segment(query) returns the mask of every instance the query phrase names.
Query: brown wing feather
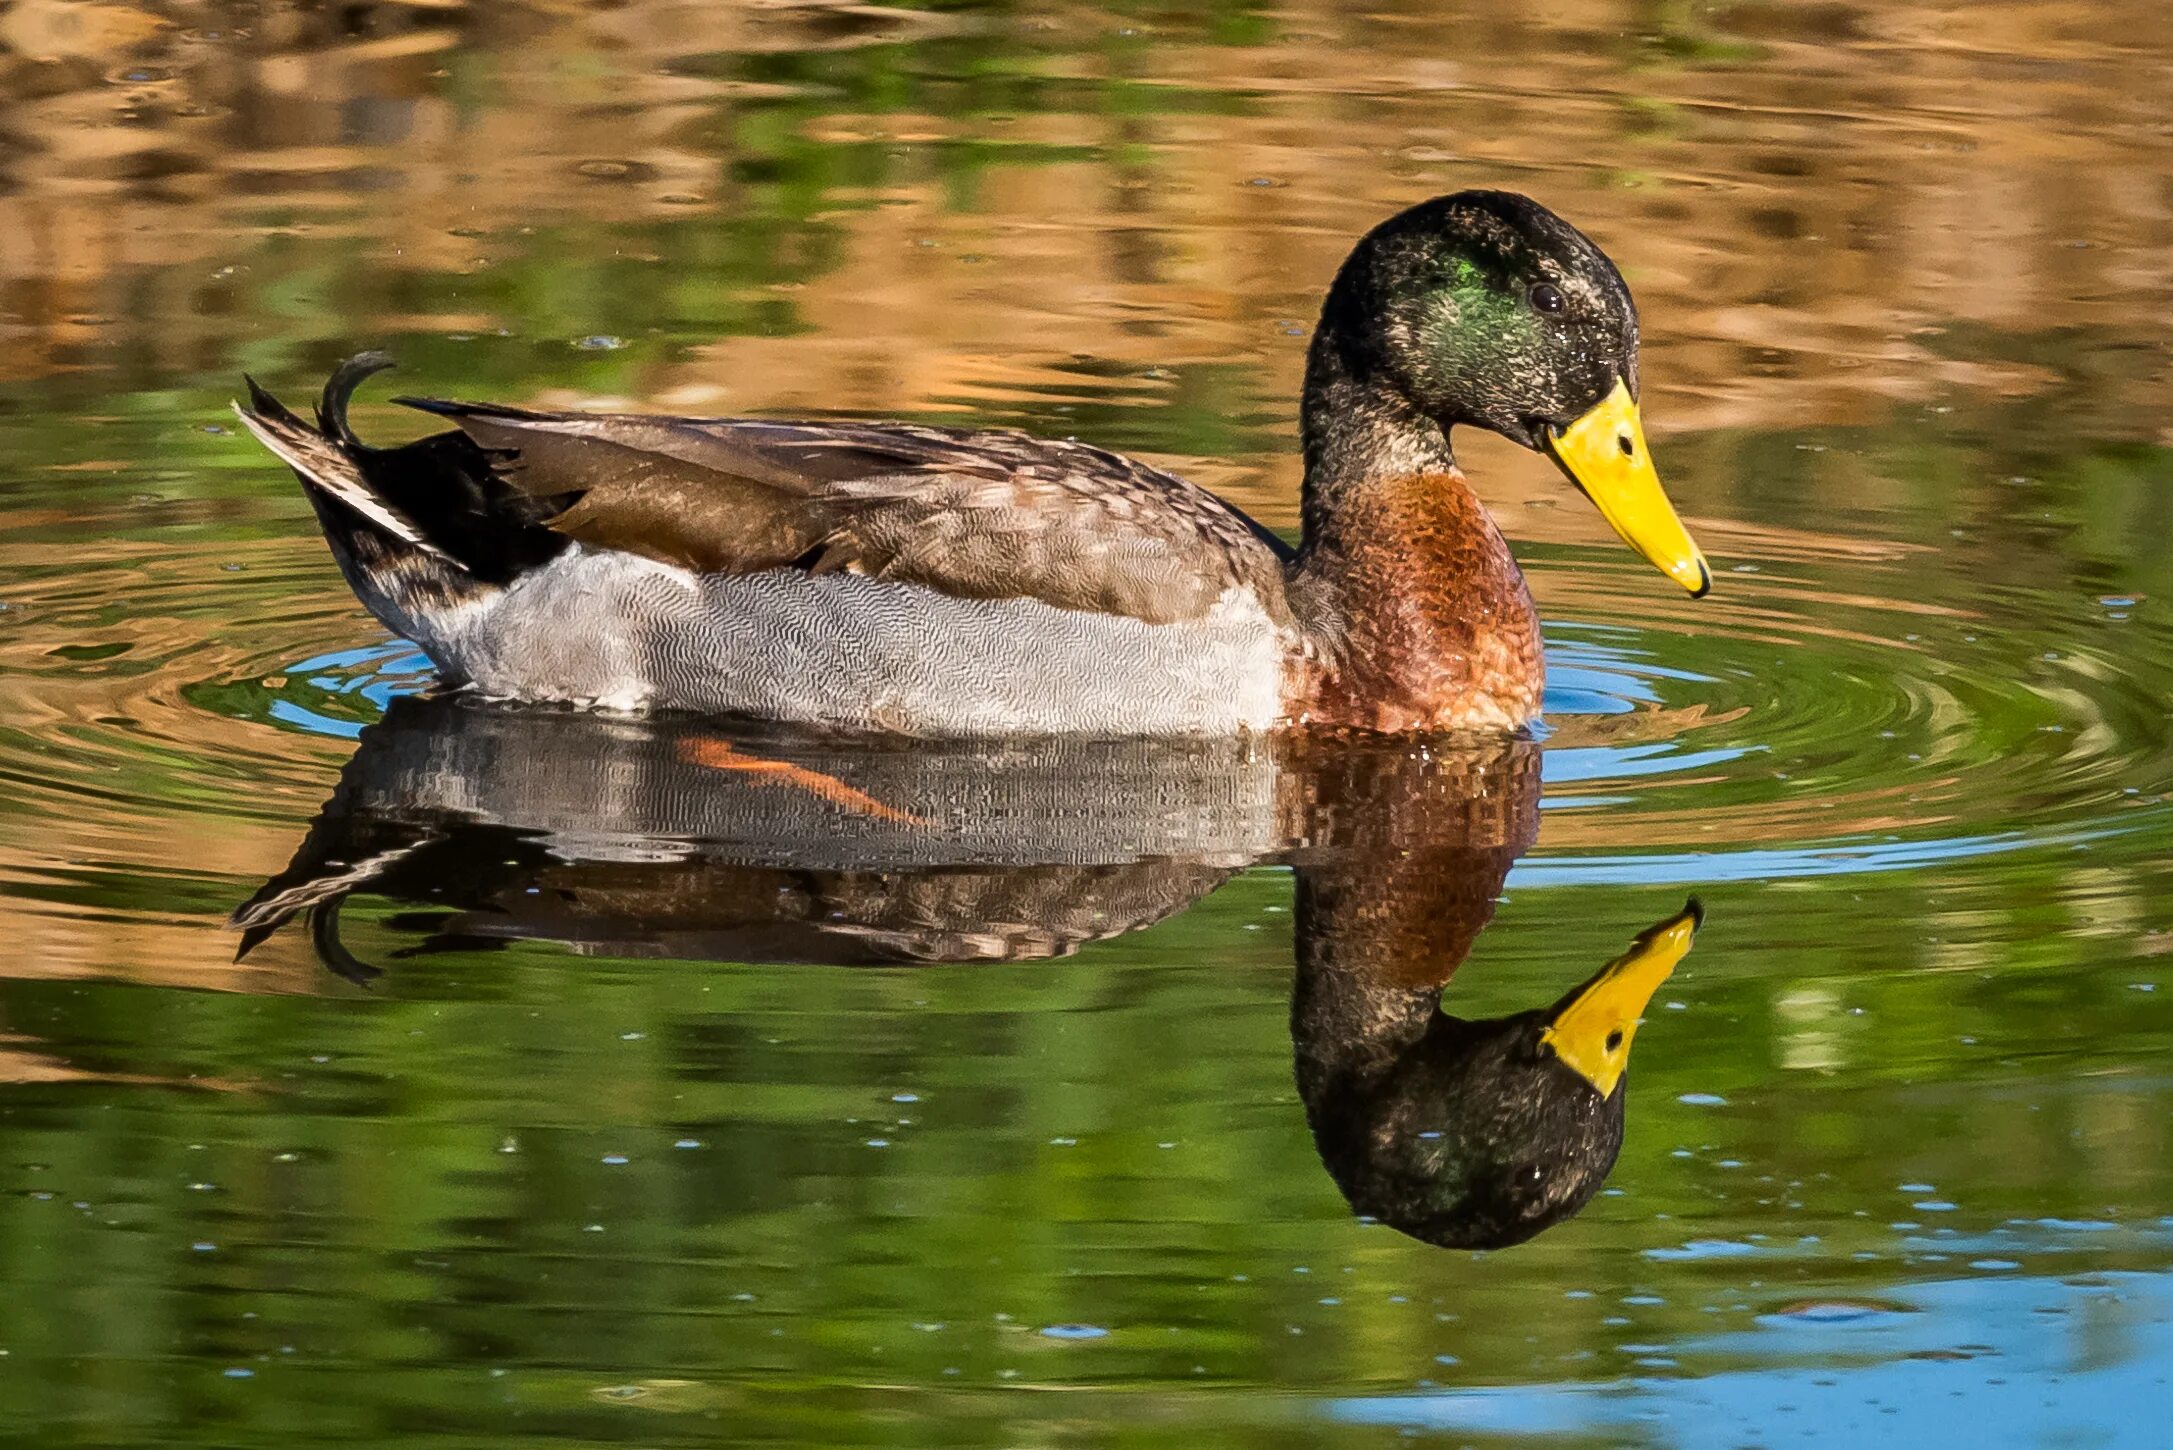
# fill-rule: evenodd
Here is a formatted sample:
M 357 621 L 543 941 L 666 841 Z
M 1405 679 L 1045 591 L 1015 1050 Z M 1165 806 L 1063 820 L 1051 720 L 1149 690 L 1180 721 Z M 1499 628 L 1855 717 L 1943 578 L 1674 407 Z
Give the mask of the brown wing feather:
M 1027 598 L 1165 623 L 1199 616 L 1231 586 L 1251 589 L 1275 617 L 1287 618 L 1282 566 L 1289 550 L 1247 517 L 1195 485 L 1104 450 L 1007 431 L 974 432 L 907 425 L 676 419 L 635 415 L 549 415 L 485 406 L 402 399 L 448 418 L 499 458 L 498 475 L 525 496 L 579 495 L 548 527 L 591 546 L 624 550 L 706 572 L 741 573 L 792 566 L 823 572 L 846 570 L 976 598 Z

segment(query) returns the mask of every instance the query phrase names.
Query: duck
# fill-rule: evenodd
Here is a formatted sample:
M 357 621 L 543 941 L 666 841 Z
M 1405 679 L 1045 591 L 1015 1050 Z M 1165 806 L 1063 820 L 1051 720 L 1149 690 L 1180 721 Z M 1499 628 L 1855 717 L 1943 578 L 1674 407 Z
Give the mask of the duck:
M 1591 239 L 1529 196 L 1474 189 L 1419 202 L 1367 231 L 1331 280 L 1308 350 L 1299 416 L 1305 466 L 1296 546 L 1207 490 L 1151 465 L 1075 440 L 918 424 L 544 411 L 493 403 L 397 398 L 452 427 L 395 447 L 365 445 L 347 422 L 353 392 L 391 359 L 364 352 L 337 367 L 308 423 L 249 378 L 240 421 L 299 477 L 342 574 L 367 611 L 427 654 L 449 690 L 618 712 L 673 711 L 933 739 L 1038 735 L 1223 736 L 1286 730 L 1518 733 L 1540 718 L 1545 671 L 1537 612 L 1511 550 L 1458 466 L 1450 438 L 1458 425 L 1486 429 L 1551 458 L 1630 547 L 1696 598 L 1711 590 L 1711 569 L 1661 488 L 1640 421 L 1637 308 L 1616 266 Z

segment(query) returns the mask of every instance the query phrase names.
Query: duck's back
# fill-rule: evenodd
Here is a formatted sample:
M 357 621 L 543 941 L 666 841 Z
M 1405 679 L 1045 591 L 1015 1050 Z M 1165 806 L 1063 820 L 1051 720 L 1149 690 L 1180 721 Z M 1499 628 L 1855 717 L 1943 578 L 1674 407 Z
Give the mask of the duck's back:
M 259 392 L 243 417 L 304 479 L 349 581 L 380 620 L 422 645 L 448 674 L 487 694 L 633 708 L 676 708 L 938 735 L 1060 732 L 1217 734 L 1279 720 L 1295 630 L 1284 591 L 1285 547 L 1207 491 L 1140 463 L 1078 443 L 911 425 L 544 414 L 491 406 L 404 399 L 461 429 L 386 451 L 361 446 L 344 424 L 344 400 L 375 359 L 336 374 L 314 430 Z

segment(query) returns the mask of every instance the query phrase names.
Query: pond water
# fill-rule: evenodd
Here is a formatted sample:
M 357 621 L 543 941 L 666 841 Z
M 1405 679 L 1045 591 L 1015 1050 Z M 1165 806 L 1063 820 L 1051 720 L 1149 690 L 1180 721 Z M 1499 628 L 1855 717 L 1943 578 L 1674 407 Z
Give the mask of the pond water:
M 601 5 L 16 3 L 0 14 L 0 1425 L 39 1444 L 1580 1445 L 2158 1445 L 2173 1368 L 2173 631 L 2169 19 L 2152 0 L 2001 6 L 1570 1 L 1524 21 L 1475 5 Z M 395 352 L 400 390 L 543 404 L 1012 424 L 1143 454 L 1296 527 L 1296 384 L 1317 295 L 1354 236 L 1412 199 L 1475 184 L 1531 191 L 1608 247 L 1641 301 L 1646 412 L 1663 473 L 1716 566 L 1715 595 L 1694 603 L 1626 554 L 1544 463 L 1489 439 L 1462 445 L 1542 604 L 1551 668 L 1545 739 L 1483 748 L 998 747 L 908 751 L 717 727 L 497 711 L 427 697 L 428 666 L 354 605 L 297 490 L 226 411 L 244 369 L 295 399 L 361 346 Z M 1526 1136 L 1474 1168 L 1509 1087 L 1459 1065 L 1617 960 L 1678 954 L 1696 896 L 1705 918 L 1636 1035 L 1619 1148 Z M 421 431 L 373 386 L 356 411 L 365 437 Z M 1505 1228 L 1494 1192 L 1529 1179 L 1551 1207 Z

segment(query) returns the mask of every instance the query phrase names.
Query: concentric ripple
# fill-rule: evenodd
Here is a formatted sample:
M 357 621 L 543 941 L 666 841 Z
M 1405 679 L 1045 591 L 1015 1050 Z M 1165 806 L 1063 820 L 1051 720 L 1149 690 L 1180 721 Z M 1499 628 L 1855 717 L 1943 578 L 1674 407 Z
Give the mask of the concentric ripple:
M 1699 882 L 1895 869 L 1944 859 L 2074 843 L 2137 830 L 2161 818 L 2173 767 L 2163 695 L 2151 686 L 2167 665 L 2163 644 L 2127 601 L 2069 600 L 1992 587 L 1975 591 L 1962 605 L 1930 606 L 1883 595 L 1876 576 L 1833 566 L 1726 576 L 1714 598 L 1640 627 L 1567 618 L 1551 622 L 1547 807 L 1553 813 L 1539 853 L 1519 870 L 1524 883 L 1611 879 Z M 1626 569 L 1581 561 L 1578 580 L 1597 598 L 1622 573 L 1621 600 L 1637 585 Z
M 0 646 L 0 686 L 12 705 L 0 730 L 0 765 L 14 793 L 79 823 L 89 812 L 215 806 L 224 814 L 247 816 L 264 807 L 266 793 L 315 792 L 325 763 L 338 755 L 305 737 L 359 732 L 389 698 L 383 689 L 287 668 L 298 641 L 371 640 L 375 632 L 312 554 L 282 543 L 221 547 L 216 553 L 166 550 L 107 554 L 40 577 L 14 579 L 6 599 L 9 633 Z M 377 661 L 389 651 L 368 646 L 343 652 L 342 659 Z M 273 729 L 284 716 L 303 726 L 305 739 Z M 370 694 L 351 702 L 339 697 L 352 687 Z
M 1708 602 L 1659 602 L 1642 622 L 1625 622 L 1626 602 L 1653 600 L 1651 581 L 1630 561 L 1541 550 L 1534 583 L 1550 607 L 1546 828 L 1514 879 L 1525 886 L 1601 881 L 1697 883 L 1892 870 L 1957 858 L 2072 846 L 2161 824 L 2173 768 L 2163 701 L 2147 682 L 2173 673 L 2143 604 L 2050 598 L 1992 585 L 1936 608 L 1894 597 L 1873 563 L 1823 561 L 1728 575 Z M 64 855 L 92 873 L 187 872 L 199 860 L 166 844 L 218 823 L 261 822 L 269 838 L 291 835 L 320 805 L 347 746 L 398 695 L 431 687 L 428 661 L 363 618 L 320 556 L 297 540 L 269 540 L 200 551 L 121 548 L 10 583 L 0 681 L 10 706 L 0 730 L 0 781 Z M 84 894 L 56 877 L 55 896 Z

